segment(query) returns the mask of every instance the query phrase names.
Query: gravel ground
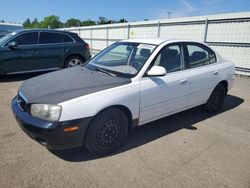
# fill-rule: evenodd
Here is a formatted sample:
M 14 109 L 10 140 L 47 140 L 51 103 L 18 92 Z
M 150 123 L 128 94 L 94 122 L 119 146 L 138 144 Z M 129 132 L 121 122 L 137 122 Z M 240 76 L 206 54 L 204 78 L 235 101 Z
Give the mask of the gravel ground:
M 16 94 L 18 88 L 24 80 L 34 75 L 0 77 L 0 188 L 29 187 L 79 187 L 83 188 L 90 187 L 160 187 L 209 187 L 213 188 L 217 187 L 250 188 L 250 79 L 237 77 L 234 85 L 226 99 L 223 108 L 218 114 L 212 115 L 207 114 L 199 107 L 153 122 L 136 129 L 122 148 L 114 154 L 103 158 L 96 158 L 92 156 L 83 148 L 78 148 L 62 151 L 52 152 L 30 139 L 18 126 L 11 113 L 10 104 L 11 100 Z

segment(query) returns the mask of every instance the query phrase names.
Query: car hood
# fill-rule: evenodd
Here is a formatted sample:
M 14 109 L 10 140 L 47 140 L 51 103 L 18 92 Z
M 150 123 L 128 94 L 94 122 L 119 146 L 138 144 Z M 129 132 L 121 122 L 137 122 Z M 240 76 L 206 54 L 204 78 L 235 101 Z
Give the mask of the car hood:
M 22 95 L 27 101 L 27 103 L 38 103 L 57 104 L 71 99 L 89 94 L 103 90 L 119 86 L 130 83 L 132 79 L 118 77 L 107 75 L 103 73 L 89 70 L 88 68 L 78 66 L 78 67 L 69 68 L 35 77 L 30 79 L 26 81 L 20 86 L 19 91 Z

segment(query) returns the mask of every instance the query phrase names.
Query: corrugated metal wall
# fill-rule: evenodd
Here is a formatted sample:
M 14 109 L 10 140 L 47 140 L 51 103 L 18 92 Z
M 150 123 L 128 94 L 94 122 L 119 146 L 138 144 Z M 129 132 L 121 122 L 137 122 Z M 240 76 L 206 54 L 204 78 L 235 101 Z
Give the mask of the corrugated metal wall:
M 88 42 L 93 50 L 101 50 L 113 43 L 119 40 L 131 38 L 156 38 L 158 37 L 168 39 L 187 39 L 204 42 L 208 43 L 224 57 L 234 62 L 236 66 L 245 71 L 250 71 L 250 12 L 244 12 L 242 13 L 236 13 L 212 15 L 207 16 L 189 17 L 171 19 L 135 22 L 120 24 L 102 25 L 87 27 L 65 28 L 63 30 L 68 30 L 79 34 L 81 38 Z

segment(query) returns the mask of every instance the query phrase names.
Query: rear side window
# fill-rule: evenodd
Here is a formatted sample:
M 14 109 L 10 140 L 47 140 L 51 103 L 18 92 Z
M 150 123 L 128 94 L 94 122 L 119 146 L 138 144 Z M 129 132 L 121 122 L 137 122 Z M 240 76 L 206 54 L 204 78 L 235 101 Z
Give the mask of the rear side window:
M 187 44 L 188 57 L 189 67 L 190 68 L 200 67 L 201 66 L 211 64 L 216 62 L 216 57 L 213 51 L 208 48 L 207 47 L 200 44 Z
M 11 39 L 11 43 L 13 41 L 17 42 L 18 45 L 28 45 L 37 44 L 38 42 L 38 32 L 28 32 L 30 33 L 25 33 L 18 36 L 12 40 Z
M 39 43 L 42 44 L 53 44 L 58 43 L 73 42 L 73 39 L 67 35 L 66 34 L 54 33 L 45 32 L 41 32 L 40 34 L 40 38 Z

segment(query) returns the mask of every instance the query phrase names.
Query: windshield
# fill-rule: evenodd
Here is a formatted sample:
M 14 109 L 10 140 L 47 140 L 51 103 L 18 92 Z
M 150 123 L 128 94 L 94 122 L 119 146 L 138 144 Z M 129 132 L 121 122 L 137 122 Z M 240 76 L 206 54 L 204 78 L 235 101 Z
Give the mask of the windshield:
M 16 32 L 11 32 L 13 33 L 10 33 L 1 38 L 0 39 L 0 45 L 2 45 L 4 43 L 13 36 L 17 34 Z
M 138 43 L 126 42 L 119 42 L 114 44 L 107 48 L 97 55 L 92 59 L 85 65 L 88 68 L 92 70 L 100 70 L 105 71 L 117 76 L 132 78 L 133 77 L 140 71 L 144 64 L 150 56 L 155 48 L 156 47 L 155 45 Z

